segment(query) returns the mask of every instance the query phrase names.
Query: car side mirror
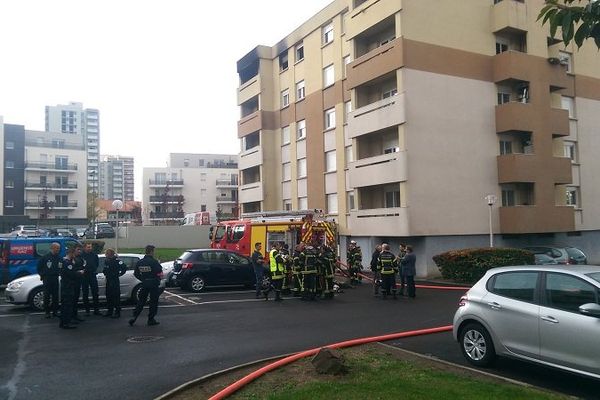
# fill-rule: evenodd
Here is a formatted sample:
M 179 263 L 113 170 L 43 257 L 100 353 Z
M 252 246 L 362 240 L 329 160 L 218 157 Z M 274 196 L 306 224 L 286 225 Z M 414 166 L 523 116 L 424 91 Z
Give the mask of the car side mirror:
M 595 303 L 586 303 L 588 304 L 581 305 L 579 308 L 579 312 L 584 315 L 592 316 L 593 317 L 600 318 L 600 305 Z

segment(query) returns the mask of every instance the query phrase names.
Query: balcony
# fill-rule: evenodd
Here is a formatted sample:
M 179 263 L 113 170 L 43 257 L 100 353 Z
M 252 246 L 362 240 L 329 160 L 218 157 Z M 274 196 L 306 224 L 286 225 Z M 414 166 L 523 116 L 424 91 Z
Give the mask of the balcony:
M 25 190 L 38 190 L 61 191 L 75 191 L 78 187 L 77 183 L 37 183 L 25 182 Z
M 149 203 L 152 204 L 177 204 L 184 201 L 183 196 L 164 196 L 158 195 L 160 196 L 150 196 L 149 199 Z
M 498 169 L 498 182 L 501 184 L 506 183 L 529 182 L 535 182 L 540 180 L 545 176 L 550 176 L 552 181 L 557 184 L 567 184 L 572 182 L 572 176 L 571 159 L 564 157 L 553 157 L 549 159 L 532 154 L 506 154 L 497 157 Z
M 347 18 L 346 31 L 346 35 L 349 39 L 353 38 L 363 32 L 364 27 L 374 25 L 381 20 L 394 15 L 402 9 L 402 2 L 397 0 L 378 0 L 374 1 L 366 1 L 352 10 Z
M 85 146 L 83 144 L 79 144 L 59 142 L 55 142 L 51 140 L 25 140 L 25 146 L 32 147 L 53 148 L 58 149 L 81 150 L 85 150 Z
M 515 206 L 511 207 L 499 207 L 500 230 L 502 234 L 508 234 L 542 233 L 546 232 L 567 232 L 575 230 L 574 215 L 574 208 L 571 206 L 552 206 L 548 207 L 534 206 Z
M 70 202 L 59 202 L 61 203 L 50 202 L 51 204 L 50 209 L 55 210 L 68 210 L 75 209 L 79 206 L 77 201 L 72 201 Z M 24 203 L 26 209 L 44 209 L 45 207 L 36 201 L 28 201 Z
M 260 86 L 260 79 L 258 75 L 256 75 L 248 81 L 242 84 L 238 89 L 237 97 L 238 103 L 236 104 L 241 104 L 260 94 L 261 89 Z
M 218 204 L 222 203 L 229 204 L 236 204 L 238 199 L 233 196 L 229 195 L 227 196 L 216 196 L 216 203 Z
M 229 179 L 217 179 L 216 182 L 216 188 L 226 189 L 237 188 L 238 186 L 238 181 L 237 179 L 233 180 Z
M 183 187 L 184 185 L 184 181 L 182 180 L 154 180 L 150 179 L 149 182 L 149 187 L 167 187 L 165 186 L 174 187 Z
M 25 162 L 25 170 L 28 171 L 57 172 L 77 172 L 78 168 L 77 164 L 68 164 L 64 165 L 64 164 L 49 163 L 29 162 Z
M 348 132 L 349 138 L 353 138 L 390 127 L 399 125 L 406 122 L 405 107 L 405 95 L 402 93 L 375 102 L 359 108 L 349 113 L 348 118 Z
M 493 81 L 496 83 L 503 82 L 512 79 L 527 82 L 538 82 L 544 79 L 553 90 L 568 88 L 572 88 L 573 84 L 573 80 L 566 74 L 566 67 L 559 64 L 552 64 L 548 62 L 548 59 L 531 55 L 517 51 L 507 51 L 494 56 L 492 61 L 493 65 Z
M 351 89 L 359 86 L 374 79 L 400 69 L 404 65 L 403 54 L 403 46 L 402 38 L 396 38 L 388 43 L 378 47 L 359 57 L 347 66 L 347 88 Z
M 553 136 L 569 136 L 571 132 L 570 127 L 569 113 L 568 110 L 552 108 L 550 112 L 548 124 L 550 126 L 551 132 Z
M 374 209 L 350 210 L 350 216 L 348 220 L 348 227 L 352 234 L 358 236 L 386 236 L 390 237 L 399 236 L 409 236 L 409 218 L 408 208 L 402 207 L 394 208 L 382 208 Z
M 371 186 L 403 181 L 407 181 L 407 159 L 406 152 L 396 152 L 359 160 L 349 163 L 349 183 L 352 188 Z
M 497 33 L 514 31 L 527 32 L 527 8 L 524 2 L 525 1 L 505 0 L 497 3 L 493 6 L 492 17 L 492 32 Z
M 502 104 L 495 107 L 496 125 L 496 132 L 499 133 L 511 131 L 516 131 L 531 132 L 534 130 L 535 110 L 531 103 L 512 102 Z
M 262 182 L 258 181 L 259 182 L 255 182 L 239 186 L 239 203 L 245 203 L 258 202 L 263 201 Z
M 260 146 L 258 146 L 251 149 L 245 151 L 240 154 L 239 159 L 239 169 L 241 170 L 256 166 L 261 165 L 263 161 L 262 158 L 262 150 Z
M 150 212 L 150 219 L 179 219 L 184 217 L 184 213 L 183 211 L 179 211 L 177 212 Z

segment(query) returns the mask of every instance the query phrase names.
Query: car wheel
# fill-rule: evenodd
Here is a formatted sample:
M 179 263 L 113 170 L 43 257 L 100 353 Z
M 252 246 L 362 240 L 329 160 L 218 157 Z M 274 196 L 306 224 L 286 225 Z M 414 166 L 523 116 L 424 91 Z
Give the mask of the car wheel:
M 200 275 L 194 275 L 189 281 L 187 286 L 189 290 L 190 290 L 197 293 L 202 291 L 205 287 L 205 282 L 204 278 Z
M 33 289 L 30 294 L 29 297 L 28 303 L 30 306 L 32 308 L 39 311 L 43 311 L 44 309 L 43 296 L 43 289 L 42 287 L 38 287 Z
M 137 304 L 139 299 L 139 294 L 142 286 L 140 285 L 142 284 L 138 284 L 138 285 L 134 287 L 131 294 L 130 301 L 135 304 Z
M 461 331 L 459 342 L 464 357 L 472 364 L 479 367 L 489 366 L 495 361 L 496 355 L 493 343 L 489 333 L 480 323 L 468 323 Z

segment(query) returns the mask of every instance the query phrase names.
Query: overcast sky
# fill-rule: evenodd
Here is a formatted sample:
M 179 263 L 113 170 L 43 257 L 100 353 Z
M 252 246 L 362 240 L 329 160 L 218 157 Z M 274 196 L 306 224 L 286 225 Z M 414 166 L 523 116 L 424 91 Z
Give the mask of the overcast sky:
M 48 105 L 67 104 L 71 101 L 82 102 L 85 108 L 96 108 L 100 110 L 101 153 L 134 156 L 136 165 L 136 199 L 141 199 L 141 167 L 166 166 L 169 152 L 212 153 L 237 153 L 239 149 L 237 134 L 238 108 L 236 104 L 236 91 L 238 84 L 235 62 L 258 44 L 272 46 L 333 0 L 291 0 L 219 1 L 183 0 L 19 0 L 15 1 L 0 1 L 0 52 L 0 111 L 5 123 L 25 125 L 25 129 L 44 130 L 44 107 Z

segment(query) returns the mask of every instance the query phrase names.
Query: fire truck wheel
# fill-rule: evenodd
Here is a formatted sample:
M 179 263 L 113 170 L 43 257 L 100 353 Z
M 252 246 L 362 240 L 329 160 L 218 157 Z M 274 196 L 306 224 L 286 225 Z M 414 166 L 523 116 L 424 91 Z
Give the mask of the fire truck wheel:
M 192 277 L 188 283 L 188 289 L 192 291 L 197 293 L 202 291 L 205 287 L 205 281 L 203 276 L 199 275 L 196 275 Z

